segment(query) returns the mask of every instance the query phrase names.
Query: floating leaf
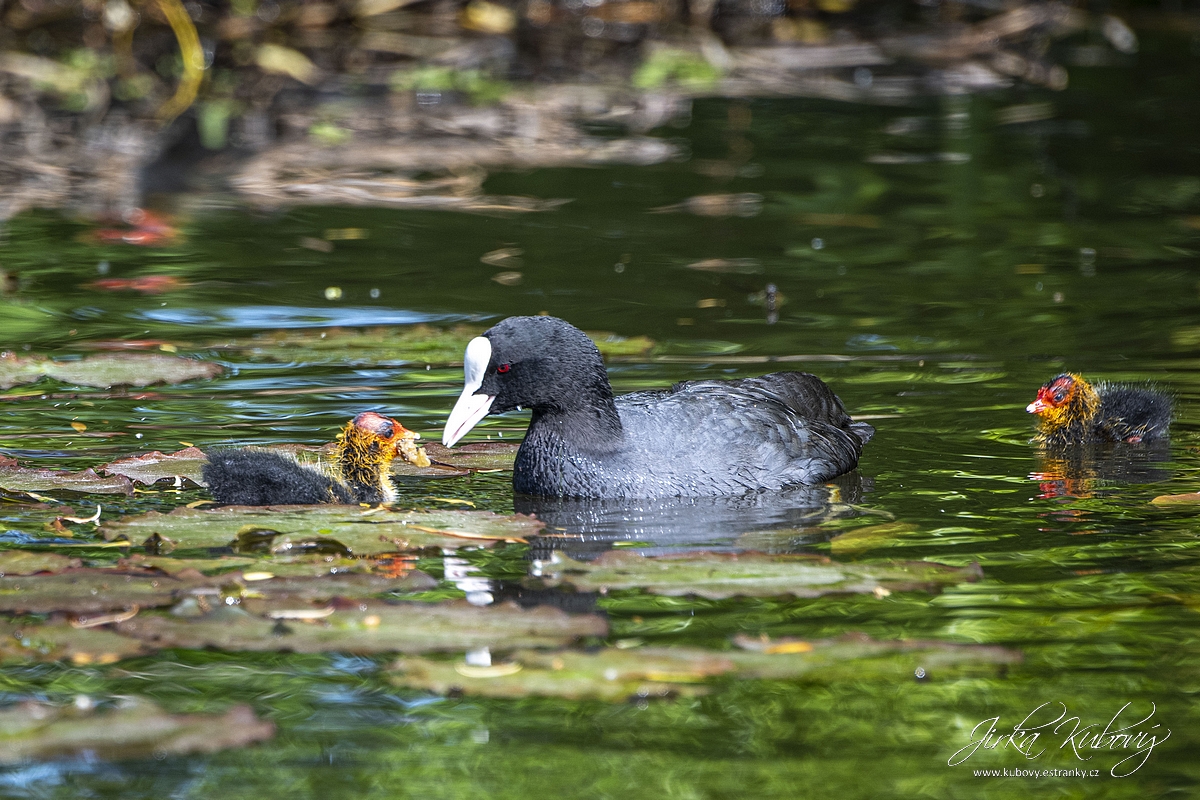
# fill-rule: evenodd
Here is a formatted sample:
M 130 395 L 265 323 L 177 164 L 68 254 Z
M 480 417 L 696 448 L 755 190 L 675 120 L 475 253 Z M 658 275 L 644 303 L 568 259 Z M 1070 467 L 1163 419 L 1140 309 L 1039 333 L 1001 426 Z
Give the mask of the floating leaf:
M 107 494 L 132 494 L 133 488 L 131 482 L 121 475 L 102 477 L 89 468 L 78 472 L 34 468 L 20 467 L 15 459 L 0 456 L 0 489 L 16 492 L 47 492 L 62 490 L 77 492 Z
M 714 678 L 794 679 L 844 681 L 911 679 L 915 674 L 935 675 L 944 669 L 1020 662 L 1021 653 L 1005 648 L 926 641 L 878 641 L 852 634 L 841 639 L 812 642 L 758 640 L 751 637 L 739 637 L 739 644 L 761 645 L 750 651 L 716 652 L 687 647 L 617 649 L 613 647 L 590 653 L 521 651 L 512 654 L 493 672 L 466 670 L 462 662 L 409 657 L 396 661 L 387 675 L 396 684 L 443 693 L 454 691 L 493 697 L 553 696 L 566 698 L 618 701 L 631 697 L 702 694 L 710 691 Z
M 212 582 L 196 574 L 195 579 L 184 577 L 176 578 L 160 575 L 132 574 L 109 569 L 74 569 L 55 574 L 18 577 L 0 577 L 0 612 L 43 613 L 63 611 L 79 614 L 123 610 L 135 605 L 144 608 L 171 605 L 177 591 Z
M 263 618 L 236 607 L 222 607 L 200 617 L 185 619 L 175 616 L 141 615 L 117 626 L 120 633 L 160 647 L 214 647 L 233 651 L 352 652 L 356 653 L 458 651 L 482 648 L 503 649 L 561 646 L 582 637 L 607 635 L 607 623 L 595 614 L 572 615 L 545 606 L 524 610 L 510 603 L 479 608 L 465 602 L 389 604 L 377 601 L 363 601 L 350 610 L 338 610 L 318 622 L 283 622 Z
M 366 559 L 334 558 L 323 556 L 280 557 L 262 556 L 222 556 L 214 558 L 179 558 L 168 556 L 134 554 L 119 561 L 118 566 L 140 569 L 153 569 L 174 576 L 189 570 L 194 570 L 207 575 L 233 576 L 267 572 L 273 577 L 320 577 L 329 575 L 371 572 L 375 562 Z
M 447 448 L 437 443 L 430 443 L 425 446 L 428 457 L 436 464 L 441 464 L 463 470 L 512 470 L 521 442 L 513 441 L 485 441 L 459 445 L 453 448 Z
M 978 568 L 954 568 L 930 562 L 882 562 L 846 564 L 819 557 L 802 555 L 777 555 L 753 552 L 739 553 L 694 552 L 677 555 L 646 557 L 629 551 L 611 551 L 590 562 L 580 562 L 559 554 L 551 562 L 535 562 L 535 571 L 547 586 L 569 584 L 581 591 L 600 591 L 640 588 L 652 593 L 671 596 L 694 595 L 715 599 L 737 596 L 771 596 L 788 594 L 799 597 L 813 597 L 833 593 L 874 593 L 878 591 L 939 586 L 977 579 Z
M 99 710 L 81 708 L 80 704 L 64 707 L 44 703 L 26 702 L 0 711 L 0 764 L 17 764 L 34 758 L 46 759 L 70 756 L 107 759 L 146 758 L 154 754 L 208 753 L 270 739 L 274 732 L 274 724 L 258 719 L 248 706 L 235 706 L 223 715 L 183 715 L 169 714 L 147 699 L 125 698 L 116 709 Z
M 20 576 L 46 572 L 57 572 L 81 566 L 81 560 L 53 553 L 35 552 L 16 550 L 7 550 L 0 553 L 0 577 L 9 576 Z
M 99 467 L 100 471 L 108 475 L 119 475 L 124 476 L 132 481 L 147 485 L 151 485 L 164 478 L 186 478 L 200 485 L 204 485 L 201 476 L 202 469 L 208 458 L 199 448 L 189 447 L 169 454 L 164 454 L 158 451 L 119 459 Z
M 281 534 L 318 539 L 323 536 L 342 545 L 356 555 L 371 555 L 423 548 L 457 548 L 468 544 L 480 546 L 502 541 L 522 540 L 539 532 L 543 525 L 540 521 L 520 515 L 507 517 L 484 511 L 447 510 L 431 511 L 398 511 L 386 509 L 364 509 L 352 506 L 319 505 L 311 506 L 196 508 L 178 508 L 167 514 L 152 512 L 105 524 L 100 530 L 108 541 L 123 537 L 138 545 L 155 533 L 170 539 L 180 548 L 229 547 L 247 526 Z
M 695 695 L 707 693 L 710 689 L 702 683 L 712 677 L 732 672 L 736 669 L 734 662 L 724 653 L 682 647 L 639 650 L 604 649 L 596 653 L 518 651 L 505 661 L 521 668 L 492 676 L 474 676 L 461 668 L 462 663 L 418 658 L 402 658 L 389 669 L 388 677 L 394 683 L 444 694 L 456 689 L 469 694 L 496 697 L 551 696 L 575 699 L 594 699 L 618 701 L 635 696 L 659 696 L 667 694 Z
M 41 356 L 19 356 L 11 352 L 0 353 L 0 389 L 8 389 L 18 385 L 32 383 L 45 376 L 73 385 L 100 388 L 119 386 L 140 387 L 163 383 L 176 384 L 194 380 L 210 379 L 222 373 L 224 368 L 217 364 L 186 358 L 157 353 L 129 353 L 113 352 L 90 355 L 74 361 L 54 361 Z
M 287 363 L 324 364 L 403 364 L 407 363 L 449 365 L 461 364 L 466 345 L 485 330 L 481 327 L 461 325 L 447 330 L 422 324 L 409 326 L 392 326 L 366 329 L 284 330 L 261 334 L 247 339 L 234 339 L 211 343 L 207 349 L 241 352 L 248 359 Z M 647 337 L 620 337 L 609 333 L 589 333 L 604 356 L 649 352 L 655 343 Z
M 0 659 L 20 661 L 39 661 L 68 660 L 78 665 L 111 663 L 144 653 L 146 648 L 139 642 L 102 628 L 80 628 L 65 623 L 27 624 L 0 621 Z

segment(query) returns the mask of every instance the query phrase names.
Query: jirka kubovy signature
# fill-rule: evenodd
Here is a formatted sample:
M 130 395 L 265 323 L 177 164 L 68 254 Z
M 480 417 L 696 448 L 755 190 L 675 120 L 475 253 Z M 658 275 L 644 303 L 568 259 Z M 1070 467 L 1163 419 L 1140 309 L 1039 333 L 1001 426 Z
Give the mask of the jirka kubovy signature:
M 1070 716 L 1066 704 L 1059 702 L 1061 710 L 1055 719 L 1038 723 L 1039 712 L 1056 703 L 1046 702 L 1036 708 L 1008 732 L 1000 731 L 1000 716 L 984 719 L 972 729 L 969 743 L 955 752 L 947 762 L 949 766 L 956 766 L 965 762 L 980 750 L 1015 749 L 1027 759 L 1039 758 L 1050 745 L 1040 740 L 1044 737 L 1062 736 L 1059 750 L 1069 747 L 1079 761 L 1091 760 L 1097 751 L 1133 752 L 1116 762 L 1109 771 L 1113 777 L 1126 777 L 1136 772 L 1147 762 L 1155 747 L 1170 738 L 1171 730 L 1154 731 L 1162 727 L 1160 723 L 1148 724 L 1156 714 L 1156 705 L 1152 703 L 1149 714 L 1134 722 L 1127 722 L 1130 716 L 1125 713 L 1133 703 L 1126 702 L 1101 729 L 1098 723 L 1084 724 L 1079 716 Z M 1054 713 L 1048 710 L 1042 717 Z

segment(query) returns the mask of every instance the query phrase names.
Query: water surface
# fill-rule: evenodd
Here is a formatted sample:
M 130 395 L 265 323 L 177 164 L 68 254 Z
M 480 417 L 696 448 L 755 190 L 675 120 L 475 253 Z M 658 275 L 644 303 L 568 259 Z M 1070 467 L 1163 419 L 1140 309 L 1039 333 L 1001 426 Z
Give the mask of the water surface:
M 649 553 L 690 546 L 826 553 L 838 559 L 921 559 L 982 567 L 984 578 L 936 593 L 713 601 L 619 592 L 588 600 L 610 615 L 614 639 L 725 648 L 734 633 L 821 638 L 847 635 L 1003 645 L 1024 653 L 1022 664 L 942 679 L 935 668 L 902 681 L 847 670 L 812 681 L 732 681 L 707 697 L 621 704 L 441 697 L 393 687 L 376 674 L 386 659 L 177 651 L 106 667 L 7 667 L 0 672 L 4 698 L 147 695 L 176 711 L 218 710 L 243 700 L 280 727 L 273 742 L 217 755 L 112 763 L 84 759 L 13 767 L 0 772 L 0 794 L 13 797 L 492 796 L 792 797 L 813 794 L 855 797 L 1184 796 L 1199 779 L 1200 559 L 1193 506 L 1155 507 L 1152 497 L 1199 489 L 1200 159 L 1194 136 L 1197 67 L 1185 41 L 1148 40 L 1136 66 L 1072 70 L 1070 90 L 943 98 L 904 108 L 866 108 L 820 101 L 699 101 L 688 127 L 660 130 L 690 156 L 658 167 L 548 170 L 492 175 L 487 192 L 573 200 L 554 212 L 502 217 L 319 207 L 268 215 L 176 197 L 186 239 L 161 249 L 89 244 L 86 224 L 39 211 L 11 221 L 0 262 L 21 276 L 22 290 L 0 299 L 3 347 L 67 357 L 100 340 L 158 340 L 188 351 L 269 328 L 484 323 L 513 314 L 554 313 L 590 330 L 653 338 L 657 350 L 609 363 L 617 392 L 666 386 L 679 379 L 748 376 L 783 368 L 815 371 L 878 430 L 856 475 L 818 497 L 634 511 L 560 509 L 555 525 L 589 534 L 584 556 L 622 538 Z M 404 364 L 264 364 L 209 350 L 231 369 L 216 381 L 116 394 L 40 383 L 2 393 L 1 451 L 40 466 L 82 468 L 136 451 L 222 443 L 323 442 L 354 412 L 379 408 L 434 439 L 462 385 L 458 368 Z M 1175 395 L 1179 417 L 1167 449 L 1122 446 L 1063 461 L 1037 453 L 1025 407 L 1042 381 L 1067 368 L 1098 379 L 1157 382 Z M 949 766 L 977 723 L 997 715 L 1005 732 L 1040 706 L 1103 727 L 1128 702 L 1129 722 L 1153 713 L 1161 743 L 1132 777 L 1113 778 L 1114 753 L 1061 750 L 1062 736 L 1046 735 L 1047 752 L 1034 760 L 1002 747 Z M 435 493 L 511 513 L 515 498 L 502 474 L 439 481 Z M 650 212 L 699 194 L 762 194 L 755 216 Z M 100 292 L 87 285 L 99 276 L 175 275 L 189 286 L 163 295 Z M 528 571 L 528 551 L 513 547 L 466 556 L 487 577 L 510 583 Z M 139 494 L 105 513 L 171 507 L 204 496 L 196 490 Z M 900 523 L 874 547 L 838 552 L 833 535 L 887 522 Z M 973 769 L 1099 769 L 1094 778 L 973 777 Z M 0 512 L 9 531 L 42 536 L 45 518 L 7 500 Z M 488 418 L 470 437 L 520 437 L 527 414 Z M 320 253 L 301 243 L 349 227 L 365 233 Z M 499 267 L 480 258 L 501 248 L 520 248 L 519 260 Z M 430 495 L 428 484 L 405 484 L 406 503 Z

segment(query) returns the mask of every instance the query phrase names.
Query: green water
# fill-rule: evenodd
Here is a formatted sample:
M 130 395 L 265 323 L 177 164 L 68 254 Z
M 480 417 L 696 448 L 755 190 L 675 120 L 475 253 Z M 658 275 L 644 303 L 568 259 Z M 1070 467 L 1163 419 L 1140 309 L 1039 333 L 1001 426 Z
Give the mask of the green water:
M 377 674 L 385 659 L 175 651 L 100 668 L 45 665 L 0 668 L 2 698 L 147 695 L 174 712 L 218 711 L 242 701 L 279 726 L 274 740 L 238 751 L 111 763 L 84 758 L 0 769 L 0 795 L 8 797 L 528 797 L 532 795 L 606 797 L 1155 797 L 1193 794 L 1200 751 L 1200 548 L 1193 506 L 1151 506 L 1154 496 L 1200 490 L 1200 153 L 1195 140 L 1198 65 L 1185 40 L 1146 41 L 1135 65 L 1071 70 L 1072 89 L 943 99 L 887 110 L 805 100 L 697 103 L 690 125 L 657 132 L 680 143 L 688 158 L 657 166 L 494 174 L 488 192 L 573 200 L 556 211 L 509 218 L 323 207 L 262 216 L 209 204 L 186 213 L 183 242 L 160 249 L 88 244 L 85 224 L 38 212 L 12 220 L 0 251 L 0 265 L 21 275 L 22 290 L 0 300 L 2 346 L 65 357 L 98 340 L 159 339 L 225 361 L 230 373 L 212 382 L 118 394 L 45 384 L 3 392 L 0 450 L 34 466 L 85 468 L 131 452 L 221 443 L 324 442 L 354 412 L 375 407 L 435 440 L 462 382 L 456 367 L 262 364 L 205 348 L 270 327 L 485 323 L 513 314 L 553 313 L 587 329 L 653 337 L 657 351 L 609 365 L 619 393 L 690 378 L 747 376 L 782 368 L 813 370 L 832 385 L 854 415 L 873 417 L 878 433 L 864 452 L 854 513 L 806 528 L 774 531 L 723 519 L 691 537 L 707 546 L 736 546 L 751 528 L 757 548 L 829 553 L 831 534 L 894 519 L 908 527 L 875 549 L 835 557 L 919 559 L 982 567 L 984 578 L 936 593 L 706 601 L 617 592 L 598 599 L 618 638 L 722 648 L 738 632 L 819 639 L 858 631 L 874 637 L 1004 645 L 1024 653 L 1020 665 L 898 679 L 846 669 L 806 681 L 728 681 L 707 697 L 623 703 L 445 698 L 392 686 Z M 1039 458 L 1025 406 L 1043 381 L 1066 368 L 1104 379 L 1157 382 L 1174 393 L 1178 411 L 1169 450 L 1124 449 L 1066 465 Z M 1122 708 L 1163 740 L 1131 777 L 1111 777 L 1116 753 L 1060 749 L 1064 736 L 1045 733 L 1036 760 L 1000 747 L 948 766 L 980 721 L 997 716 L 1003 733 L 1045 703 L 1102 728 Z M 764 196 L 756 217 L 648 212 L 702 194 L 747 192 Z M 511 513 L 512 489 L 498 475 L 440 481 L 435 492 Z M 86 284 L 104 276 L 176 275 L 188 287 L 158 296 L 98 292 Z M 468 556 L 490 575 L 511 579 L 528 571 L 524 547 Z M 195 491 L 145 493 L 107 507 L 106 513 L 168 508 L 204 496 Z M 1089 778 L 974 777 L 973 769 L 1097 769 Z M 3 528 L 38 535 L 47 516 L 5 502 Z M 518 414 L 487 419 L 471 437 L 519 436 L 527 418 Z M 335 241 L 329 254 L 299 244 L 338 228 L 363 228 L 367 238 Z M 520 265 L 490 266 L 479 258 L 502 247 L 522 249 Z M 687 268 L 702 259 L 741 259 L 732 273 Z M 1006 124 L 1012 106 L 1032 104 L 1044 119 Z M 771 283 L 783 299 L 772 324 L 761 295 Z M 490 280 L 505 269 L 523 273 L 515 286 Z M 659 544 L 687 546 L 688 531 Z

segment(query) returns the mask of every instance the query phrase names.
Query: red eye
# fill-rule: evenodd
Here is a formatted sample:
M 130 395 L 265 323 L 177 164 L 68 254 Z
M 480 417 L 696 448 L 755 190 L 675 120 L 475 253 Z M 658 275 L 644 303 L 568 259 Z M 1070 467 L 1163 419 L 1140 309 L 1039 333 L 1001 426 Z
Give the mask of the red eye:
M 499 365 L 496 369 L 497 373 L 503 374 L 509 372 L 511 368 L 511 364 L 506 363 Z

